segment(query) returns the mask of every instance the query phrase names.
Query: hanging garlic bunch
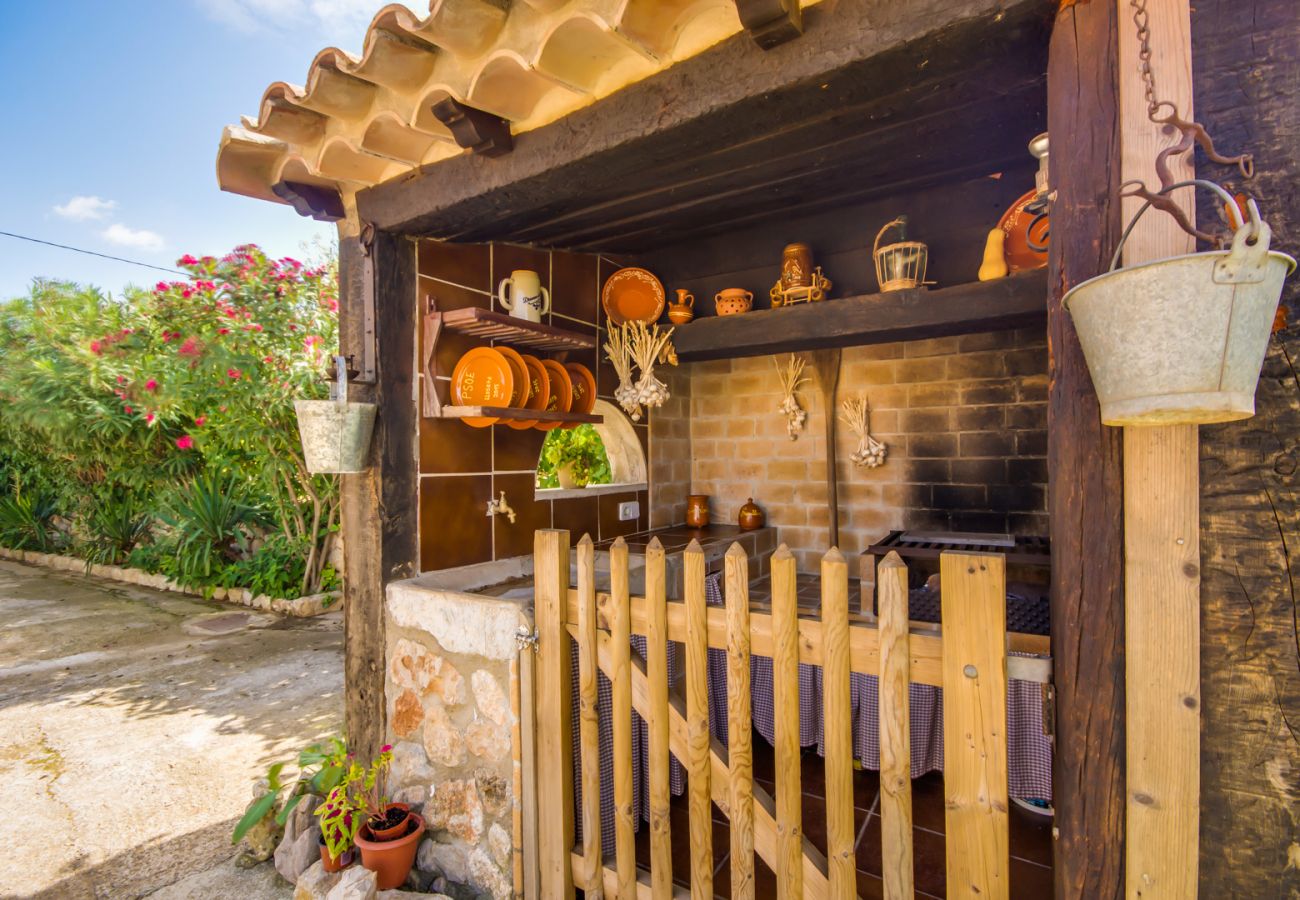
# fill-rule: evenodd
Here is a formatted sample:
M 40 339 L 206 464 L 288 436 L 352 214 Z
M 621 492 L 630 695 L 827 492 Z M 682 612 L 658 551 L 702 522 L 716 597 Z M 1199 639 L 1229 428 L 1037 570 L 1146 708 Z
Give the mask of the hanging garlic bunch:
M 630 330 L 631 355 L 642 374 L 635 386 L 636 402 L 648 408 L 658 408 L 670 397 L 667 385 L 654 376 L 654 367 L 661 357 L 675 356 L 675 351 L 671 351 L 670 341 L 674 329 L 670 327 L 662 332 L 657 324 L 648 327 L 644 322 L 636 321 L 627 326 Z M 635 420 L 639 419 L 639 414 L 631 417 Z
M 857 448 L 850 458 L 855 465 L 868 468 L 875 468 L 884 464 L 887 453 L 887 446 L 870 435 L 869 419 L 870 407 L 864 394 L 858 397 L 845 400 L 841 405 L 842 410 L 841 419 L 859 439 Z
M 614 393 L 614 397 L 624 411 L 635 421 L 640 421 L 642 409 L 638 399 L 639 391 L 632 381 L 632 351 L 628 326 L 611 324 L 608 334 L 608 340 L 604 345 L 605 351 L 619 378 L 619 384 Z
M 791 354 L 785 368 L 774 357 L 774 361 L 783 390 L 783 398 L 777 409 L 787 417 L 787 432 L 791 441 L 796 440 L 803 429 L 807 415 L 798 402 L 794 392 L 808 379 L 804 374 L 806 363 L 804 358 Z

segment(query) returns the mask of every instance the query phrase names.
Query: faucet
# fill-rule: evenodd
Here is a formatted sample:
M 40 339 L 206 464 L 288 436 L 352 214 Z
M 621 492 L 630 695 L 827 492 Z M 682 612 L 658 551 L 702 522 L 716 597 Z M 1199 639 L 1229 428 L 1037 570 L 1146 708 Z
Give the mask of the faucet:
M 506 499 L 504 491 L 501 491 L 499 499 L 490 499 L 487 504 L 487 509 L 486 516 L 489 518 L 496 515 L 503 515 L 507 516 L 510 523 L 514 524 L 516 520 L 516 513 L 509 505 Z

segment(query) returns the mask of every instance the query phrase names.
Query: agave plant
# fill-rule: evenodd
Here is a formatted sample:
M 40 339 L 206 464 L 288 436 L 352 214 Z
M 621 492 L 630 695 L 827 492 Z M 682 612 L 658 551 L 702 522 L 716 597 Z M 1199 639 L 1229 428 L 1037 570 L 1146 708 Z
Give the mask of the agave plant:
M 207 470 L 176 491 L 162 519 L 175 530 L 177 574 L 182 583 L 204 584 L 226 564 L 236 559 L 247 548 L 249 528 L 262 520 L 261 511 L 247 502 L 234 478 Z
M 88 536 L 84 549 L 84 556 L 89 564 L 118 564 L 124 561 L 134 549 L 149 538 L 153 523 L 152 517 L 143 510 L 137 498 L 128 491 L 113 490 L 99 497 L 82 524 Z
M 60 544 L 62 536 L 52 521 L 57 512 L 56 501 L 52 496 L 39 492 L 16 490 L 13 494 L 0 498 L 0 545 L 12 548 L 50 552 Z

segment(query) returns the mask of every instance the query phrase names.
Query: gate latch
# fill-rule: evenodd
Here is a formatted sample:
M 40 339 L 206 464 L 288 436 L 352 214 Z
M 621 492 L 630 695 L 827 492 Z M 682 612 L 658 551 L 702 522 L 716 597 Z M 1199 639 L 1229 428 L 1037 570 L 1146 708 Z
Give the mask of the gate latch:
M 539 638 L 539 633 L 525 625 L 520 625 L 515 635 L 515 639 L 518 650 L 522 652 L 526 649 L 530 648 L 535 654 L 538 650 Z

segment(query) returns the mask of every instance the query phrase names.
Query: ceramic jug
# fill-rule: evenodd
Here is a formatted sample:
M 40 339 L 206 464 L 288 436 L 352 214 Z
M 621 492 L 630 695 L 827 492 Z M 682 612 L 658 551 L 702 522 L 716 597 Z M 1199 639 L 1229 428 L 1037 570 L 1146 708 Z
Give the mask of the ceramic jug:
M 549 291 L 541 285 L 539 275 L 532 270 L 514 270 L 509 277 L 501 281 L 498 291 L 498 297 L 502 307 L 518 318 L 537 323 L 541 322 L 542 316 L 550 311 L 551 303 Z
M 684 289 L 676 289 L 677 301 L 669 303 L 667 313 L 671 322 L 679 325 L 689 323 L 694 317 L 693 307 L 694 297 L 690 292 Z

